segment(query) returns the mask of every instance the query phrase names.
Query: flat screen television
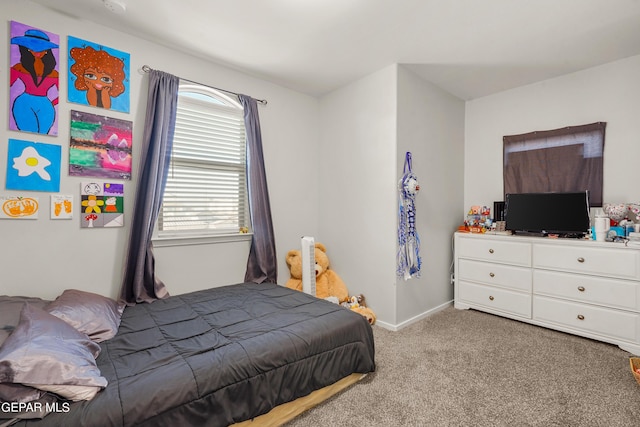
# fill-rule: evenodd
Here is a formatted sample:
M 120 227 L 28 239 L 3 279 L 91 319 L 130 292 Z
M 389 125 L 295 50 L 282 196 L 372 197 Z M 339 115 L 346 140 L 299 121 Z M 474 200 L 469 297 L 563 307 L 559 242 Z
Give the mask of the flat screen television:
M 524 193 L 510 193 L 505 196 L 505 228 L 517 234 L 525 234 L 545 236 L 549 234 L 557 234 L 561 237 L 583 237 L 590 227 L 588 191 L 578 192 Z

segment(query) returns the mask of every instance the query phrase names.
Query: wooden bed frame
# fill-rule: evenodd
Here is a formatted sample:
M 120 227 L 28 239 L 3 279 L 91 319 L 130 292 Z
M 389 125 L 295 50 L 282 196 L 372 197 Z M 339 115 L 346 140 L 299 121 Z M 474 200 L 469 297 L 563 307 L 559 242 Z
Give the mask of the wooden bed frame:
M 264 427 L 277 427 L 293 419 L 299 415 L 323 402 L 339 392 L 344 390 L 364 378 L 367 374 L 354 373 L 332 384 L 293 401 L 282 404 L 274 408 L 267 413 L 250 420 L 245 421 L 231 425 L 231 427 L 253 427 L 257 426 Z

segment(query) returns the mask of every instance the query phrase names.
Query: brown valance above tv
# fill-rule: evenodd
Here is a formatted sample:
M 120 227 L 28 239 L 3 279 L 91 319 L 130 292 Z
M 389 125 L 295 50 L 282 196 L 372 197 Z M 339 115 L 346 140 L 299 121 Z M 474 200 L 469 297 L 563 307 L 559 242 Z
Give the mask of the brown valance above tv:
M 559 129 L 529 132 L 524 134 L 503 136 L 503 166 L 504 194 L 512 193 L 589 191 L 590 206 L 602 206 L 603 198 L 603 158 L 606 122 L 597 122 L 584 125 L 564 127 Z

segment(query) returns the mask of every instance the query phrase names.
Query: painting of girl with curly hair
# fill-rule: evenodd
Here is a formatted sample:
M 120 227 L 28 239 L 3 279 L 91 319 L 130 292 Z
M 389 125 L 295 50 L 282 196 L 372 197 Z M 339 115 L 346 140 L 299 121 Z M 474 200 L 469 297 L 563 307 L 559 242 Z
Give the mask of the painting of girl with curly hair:
M 59 43 L 59 36 L 13 21 L 11 25 L 10 71 L 10 118 L 9 129 L 14 130 L 52 135 L 57 135 L 57 109 L 59 94 L 58 53 Z
M 68 40 L 69 48 L 69 101 L 111 110 L 129 112 L 129 92 L 128 88 L 129 64 L 129 54 L 69 36 Z

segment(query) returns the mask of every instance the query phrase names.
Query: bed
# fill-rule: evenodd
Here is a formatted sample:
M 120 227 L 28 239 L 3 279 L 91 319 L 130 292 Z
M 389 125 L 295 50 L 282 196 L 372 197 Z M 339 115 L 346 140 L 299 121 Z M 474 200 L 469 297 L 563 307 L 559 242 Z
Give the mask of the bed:
M 14 426 L 158 426 L 171 425 L 224 426 L 243 422 L 252 426 L 257 416 L 267 417 L 288 404 L 288 418 L 301 410 L 290 408 L 300 400 L 334 393 L 330 388 L 346 386 L 375 369 L 373 336 L 371 327 L 365 318 L 336 304 L 273 284 L 243 283 L 174 296 L 148 304 L 140 304 L 124 309 L 116 335 L 100 343 L 96 366 L 108 384 L 91 399 L 73 402 L 62 400 L 42 419 L 18 420 Z

